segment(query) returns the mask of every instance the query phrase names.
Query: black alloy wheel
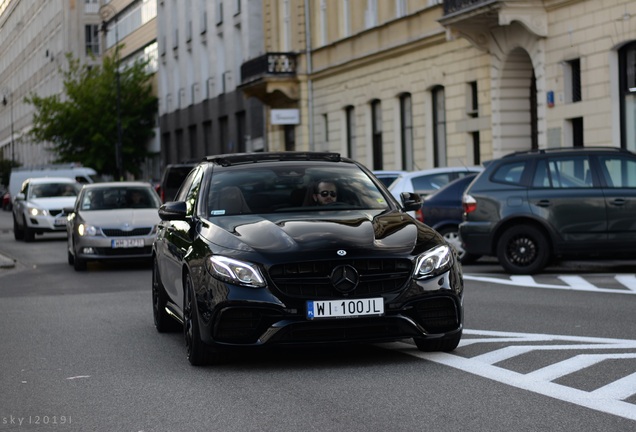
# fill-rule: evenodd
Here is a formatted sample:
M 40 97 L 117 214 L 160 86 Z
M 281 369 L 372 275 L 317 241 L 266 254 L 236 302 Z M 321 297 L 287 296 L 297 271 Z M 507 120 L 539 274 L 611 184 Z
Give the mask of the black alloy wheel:
M 199 328 L 198 317 L 194 296 L 194 291 L 191 276 L 186 274 L 184 284 L 184 308 L 183 312 L 184 325 L 183 325 L 186 348 L 186 355 L 189 362 L 194 366 L 206 365 L 206 350 L 201 340 Z
M 15 214 L 13 216 L 13 226 L 14 236 L 15 240 L 23 240 L 24 238 L 24 229 L 19 226 L 16 219 Z
M 538 273 L 545 268 L 548 263 L 550 256 L 549 245 L 546 236 L 538 229 L 529 225 L 517 225 L 509 228 L 502 234 L 497 243 L 497 256 L 500 263 L 505 270 L 511 274 L 522 274 L 529 275 Z

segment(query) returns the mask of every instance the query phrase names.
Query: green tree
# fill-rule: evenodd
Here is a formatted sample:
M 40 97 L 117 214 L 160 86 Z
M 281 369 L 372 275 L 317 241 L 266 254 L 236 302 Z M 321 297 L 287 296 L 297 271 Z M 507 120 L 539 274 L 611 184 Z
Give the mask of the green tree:
M 139 61 L 119 68 L 119 46 L 111 56 L 104 56 L 101 66 L 83 64 L 71 55 L 67 54 L 68 70 L 62 70 L 64 90 L 63 94 L 43 97 L 32 94 L 24 100 L 34 106 L 33 127 L 29 135 L 37 142 L 51 142 L 57 157 L 57 162 L 77 162 L 95 169 L 101 174 L 117 176 L 116 145 L 118 138 L 118 121 L 121 121 L 121 156 L 123 172 L 128 172 L 138 177 L 143 160 L 149 155 L 146 149 L 148 141 L 153 137 L 158 104 L 157 99 L 153 94 L 151 78 L 153 74 L 148 72 L 147 63 Z M 120 105 L 117 110 L 118 92 Z

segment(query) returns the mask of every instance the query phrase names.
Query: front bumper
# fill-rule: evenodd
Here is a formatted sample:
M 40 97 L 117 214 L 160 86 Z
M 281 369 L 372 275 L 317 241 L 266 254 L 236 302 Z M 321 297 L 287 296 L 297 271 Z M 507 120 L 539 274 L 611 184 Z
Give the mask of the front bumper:
M 152 258 L 152 246 L 156 236 L 134 237 L 121 237 L 88 236 L 75 239 L 75 257 L 88 261 L 97 260 L 146 259 Z M 128 247 L 130 240 L 142 239 L 143 246 Z M 118 244 L 117 240 L 124 240 L 126 244 Z
M 471 255 L 492 255 L 492 237 L 494 230 L 493 225 L 489 222 L 464 222 L 459 225 L 459 233 L 464 250 Z
M 25 219 L 26 225 L 29 229 L 34 230 L 40 232 L 62 232 L 66 231 L 67 227 L 67 219 L 66 215 L 60 216 L 41 215 L 35 216 L 31 215 L 27 215 Z
M 385 315 L 369 317 L 308 319 L 306 304 L 312 298 L 292 299 L 274 295 L 267 288 L 249 289 L 225 284 L 211 278 L 207 289 L 198 291 L 197 304 L 202 343 L 218 347 L 225 346 L 298 345 L 328 343 L 363 342 L 383 342 L 411 338 L 439 338 L 461 332 L 463 327 L 463 289 L 456 285 L 448 285 L 452 280 L 454 284 L 460 283 L 461 278 L 451 277 L 449 272 L 429 281 L 425 284 L 414 282 L 399 292 L 383 296 Z

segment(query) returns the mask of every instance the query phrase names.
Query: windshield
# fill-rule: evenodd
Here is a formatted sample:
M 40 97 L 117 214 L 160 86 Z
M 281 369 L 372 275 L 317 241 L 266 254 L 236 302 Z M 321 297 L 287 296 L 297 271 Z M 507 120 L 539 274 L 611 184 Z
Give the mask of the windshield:
M 226 167 L 213 174 L 208 180 L 203 208 L 208 216 L 219 216 L 237 214 L 260 214 L 276 212 L 286 212 L 355 209 L 386 209 L 388 205 L 383 194 L 364 171 L 354 164 L 339 164 L 316 162 L 281 162 L 277 163 L 264 163 Z
M 71 196 L 77 196 L 77 195 L 82 185 L 75 183 L 44 183 L 40 184 L 32 184 L 29 193 L 29 198 L 47 198 Z
M 86 190 L 80 199 L 80 209 L 87 211 L 96 210 L 106 210 L 127 209 L 136 208 L 141 209 L 158 208 L 160 204 L 158 196 L 149 187 L 105 187 L 103 188 L 92 188 Z

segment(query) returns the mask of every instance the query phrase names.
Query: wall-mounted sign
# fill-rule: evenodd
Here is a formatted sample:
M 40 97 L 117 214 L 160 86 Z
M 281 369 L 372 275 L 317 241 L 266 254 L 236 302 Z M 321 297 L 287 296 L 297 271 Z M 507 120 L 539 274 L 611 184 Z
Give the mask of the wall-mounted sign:
M 300 124 L 300 116 L 299 109 L 271 109 L 271 124 L 280 125 L 295 125 Z

